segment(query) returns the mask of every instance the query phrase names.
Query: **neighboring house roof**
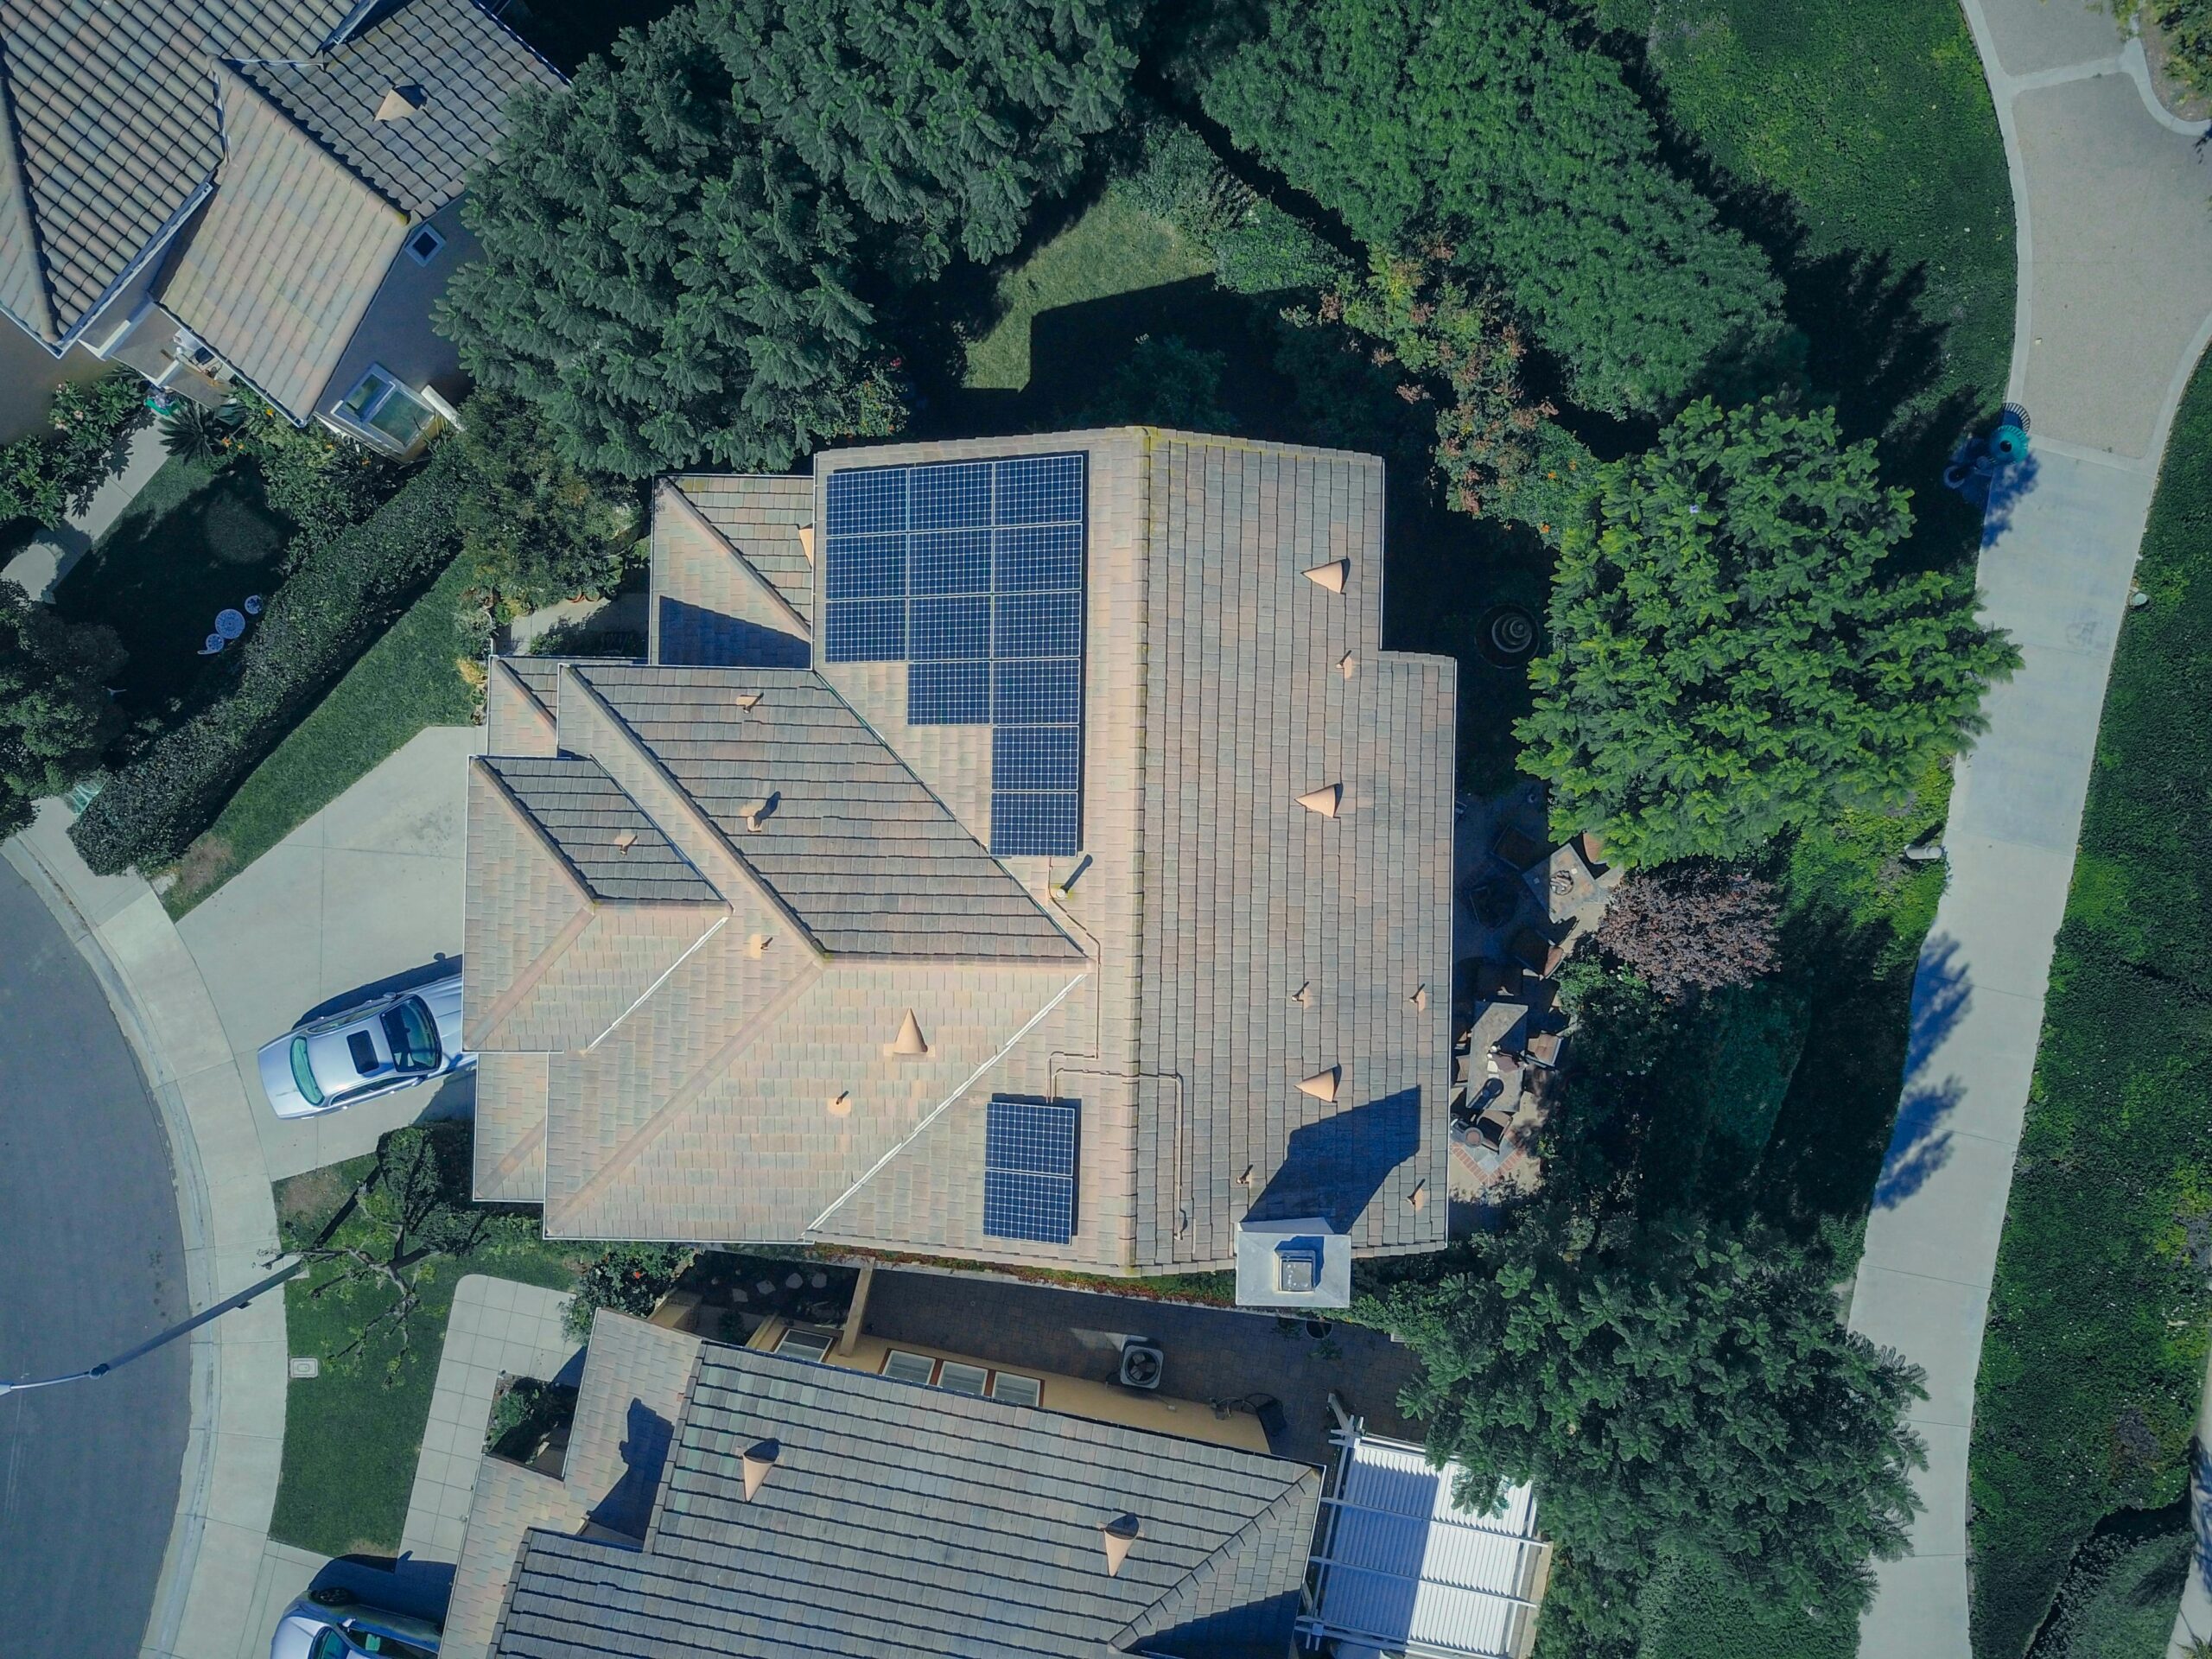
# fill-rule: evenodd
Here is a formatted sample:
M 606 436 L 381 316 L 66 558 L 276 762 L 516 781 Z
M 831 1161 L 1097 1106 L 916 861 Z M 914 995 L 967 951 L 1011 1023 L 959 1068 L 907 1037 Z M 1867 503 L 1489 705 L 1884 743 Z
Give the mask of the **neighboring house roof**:
M 988 854 L 998 784 L 1023 762 L 1020 727 L 912 721 L 906 661 L 821 661 L 815 669 L 671 667 L 670 649 L 712 634 L 658 626 L 652 666 L 495 660 L 489 701 L 493 753 L 590 757 L 717 893 L 730 919 L 604 1029 L 594 1024 L 644 970 L 608 987 L 537 961 L 569 948 L 556 866 L 473 785 L 466 916 L 471 1045 L 479 1049 L 477 1195 L 543 1205 L 550 1235 L 721 1242 L 805 1240 L 1122 1272 L 1228 1266 L 1243 1221 L 1321 1217 L 1362 1254 L 1434 1248 L 1444 1241 L 1448 1171 L 1455 670 L 1450 660 L 1382 651 L 1382 467 L 1370 457 L 1131 429 L 842 451 L 817 459 L 811 523 L 842 469 L 1077 454 L 1087 469 L 1078 849 L 1070 857 Z M 684 479 L 657 502 L 653 599 L 715 617 L 766 591 L 758 512 L 791 512 L 788 480 Z M 1009 1136 L 1071 1117 L 1074 1146 L 1032 1169 Z M 995 1193 L 1051 1211 L 1026 1230 L 987 1211 Z M 829 575 L 817 558 L 806 642 L 822 647 Z M 768 520 L 805 564 L 807 547 L 787 516 Z M 910 1014 L 920 1048 L 899 1049 Z
M 219 186 L 162 289 L 162 304 L 281 407 L 297 416 L 311 412 L 402 245 L 408 217 L 323 149 L 263 94 L 226 64 L 218 67 L 226 151 Z
M 628 1487 L 652 1498 L 643 1544 L 573 1535 L 565 1516 L 524 1535 L 491 1651 L 503 1656 L 611 1650 L 650 1659 L 710 1652 L 721 1656 L 1008 1655 L 1086 1659 L 1122 1652 L 1274 1659 L 1289 1642 L 1319 1504 L 1318 1471 L 1285 1460 L 722 1344 L 704 1342 L 666 1441 L 644 1388 L 625 1427 L 631 1448 L 666 1446 L 665 1459 L 632 1455 Z M 461 1624 L 476 1625 L 478 1519 L 487 1497 L 481 1484 L 454 1599 Z M 1105 1529 L 1127 1516 L 1137 1522 L 1124 1558 L 1110 1569 Z M 623 1321 L 601 1314 L 587 1365 L 587 1395 L 603 1338 Z M 758 1482 L 747 1495 L 747 1454 Z
M 505 135 L 505 106 L 519 90 L 561 86 L 561 76 L 520 39 L 469 0 L 410 0 L 344 44 L 310 60 L 240 60 L 232 66 L 362 179 L 415 219 L 429 218 L 461 194 L 470 171 L 499 148 Z M 379 119 L 378 111 L 396 91 L 412 112 Z
M 213 172 L 221 153 L 210 61 L 218 56 L 302 57 L 312 54 L 353 10 L 354 0 L 211 0 L 190 6 L 159 0 L 0 0 L 0 71 L 13 126 L 3 135 L 24 194 L 14 206 L 0 188 L 0 269 L 7 276 L 0 298 L 19 321 L 51 343 L 76 325 L 186 206 Z

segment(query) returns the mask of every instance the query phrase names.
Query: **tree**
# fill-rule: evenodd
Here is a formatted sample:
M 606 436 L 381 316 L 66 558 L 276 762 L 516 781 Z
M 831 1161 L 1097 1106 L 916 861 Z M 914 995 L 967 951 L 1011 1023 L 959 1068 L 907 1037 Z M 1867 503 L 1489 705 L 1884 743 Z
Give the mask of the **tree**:
M 1147 424 L 1206 433 L 1230 433 L 1235 424 L 1219 404 L 1226 359 L 1223 353 L 1194 348 L 1177 336 L 1141 336 L 1121 364 L 1101 381 L 1078 417 L 1080 424 L 1096 426 Z
M 354 1306 L 362 1315 L 345 1342 L 321 1358 L 334 1367 L 359 1364 L 375 1342 L 385 1349 L 386 1386 L 397 1386 L 410 1354 L 426 1289 L 450 1262 L 475 1254 L 526 1244 L 537 1236 L 537 1226 L 527 1215 L 475 1206 L 469 1202 L 471 1143 L 466 1126 L 439 1123 L 401 1128 L 382 1139 L 372 1164 L 334 1215 L 311 1231 L 296 1218 L 285 1222 L 284 1249 L 307 1260 L 310 1300 L 329 1299 Z
M 692 1247 L 637 1243 L 611 1245 L 582 1270 L 577 1290 L 564 1312 L 564 1328 L 579 1341 L 588 1338 L 595 1310 L 603 1307 L 643 1318 L 648 1317 L 693 1262 L 697 1253 Z
M 1599 830 L 1612 855 L 1631 864 L 1747 856 L 1777 833 L 1816 817 L 1840 795 L 1865 803 L 1900 801 L 1920 766 L 1978 728 L 1983 690 L 2019 661 L 2005 638 L 1980 626 L 1970 575 L 1937 570 L 1885 578 L 1881 562 L 1910 530 L 1907 493 L 1879 486 L 1872 442 L 1842 447 L 1832 410 L 1796 416 L 1769 405 L 1723 412 L 1704 400 L 1682 411 L 1649 453 L 1599 468 L 1563 527 L 1549 615 L 1552 651 L 1530 664 L 1535 709 L 1516 726 L 1525 767 L 1551 785 L 1554 827 Z
M 1427 1423 L 1431 1455 L 1463 1465 L 1462 1501 L 1487 1506 L 1505 1483 L 1533 1482 L 1573 1581 L 1559 1608 L 1599 1641 L 1633 1635 L 1636 1592 L 1667 1555 L 1723 1563 L 1770 1603 L 1849 1618 L 1864 1605 L 1872 1581 L 1867 1560 L 1902 1555 L 1915 1501 L 1909 1473 L 1925 1459 L 1904 1414 L 1923 1393 L 1918 1372 L 1843 1326 L 1829 1274 L 1791 1243 L 1757 1227 L 1736 1231 L 1703 1222 L 1667 1221 L 1605 1240 L 1556 1209 L 1519 1211 L 1497 1235 L 1477 1235 L 1461 1270 L 1437 1280 L 1402 1283 L 1358 1305 L 1354 1316 L 1408 1341 L 1423 1368 L 1400 1402 L 1408 1415 Z
M 700 463 L 780 470 L 831 437 L 888 435 L 904 422 L 896 356 L 881 334 L 886 308 L 957 255 L 985 261 L 1014 247 L 1033 199 L 1064 190 L 1081 168 L 1084 138 L 1115 122 L 1135 58 L 1126 41 L 1136 0 L 697 0 L 584 64 L 570 88 L 518 98 L 503 152 L 474 181 L 465 216 L 484 253 L 457 273 L 439 315 L 479 383 L 541 404 L 566 458 L 579 467 L 633 478 Z
M 71 382 L 54 391 L 46 428 L 0 448 L 0 521 L 25 517 L 49 528 L 61 527 L 71 512 L 85 511 L 100 484 L 121 469 L 124 439 L 147 417 L 144 382 L 133 371 L 118 368 L 89 382 Z
M 1408 246 L 1440 237 L 1498 284 L 1569 372 L 1573 397 L 1586 406 L 1619 412 L 1656 410 L 1688 393 L 1715 359 L 1752 353 L 1779 332 L 1780 289 L 1758 250 L 1719 223 L 1711 205 L 1659 159 L 1656 126 L 1607 55 L 1585 47 L 1553 13 L 1529 0 L 1272 0 L 1267 35 L 1236 51 L 1204 88 L 1205 111 L 1372 246 Z
M 60 793 L 99 766 L 103 751 L 122 729 L 123 719 L 104 687 L 124 662 L 125 653 L 115 632 L 106 626 L 67 625 L 14 582 L 0 582 L 0 837 L 29 825 L 36 800 Z
M 471 561 L 476 585 L 497 595 L 518 613 L 572 597 L 603 595 L 619 583 L 638 532 L 640 515 L 635 486 L 579 468 L 563 456 L 542 411 L 513 395 L 487 390 L 475 394 L 467 405 L 458 445 L 469 486 L 460 512 L 463 555 Z
M 1602 950 L 1636 970 L 1658 994 L 1674 1000 L 1721 987 L 1749 985 L 1778 966 L 1777 935 L 1780 896 L 1772 883 L 1702 860 L 1630 873 L 1611 902 L 1595 937 Z

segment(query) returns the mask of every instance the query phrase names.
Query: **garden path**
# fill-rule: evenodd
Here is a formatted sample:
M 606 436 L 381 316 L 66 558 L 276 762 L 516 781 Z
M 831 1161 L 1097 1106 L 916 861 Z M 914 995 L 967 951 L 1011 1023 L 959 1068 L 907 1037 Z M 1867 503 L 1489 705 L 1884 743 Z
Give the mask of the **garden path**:
M 2033 454 L 2019 486 L 1991 504 L 1979 572 L 1991 618 L 2021 645 L 2024 668 L 1987 700 L 1988 729 L 1961 762 L 1946 839 L 1951 879 L 1920 959 L 1901 1109 L 1870 1217 L 1850 1325 L 1925 1369 L 1929 1395 L 1913 1418 L 1929 1450 L 1910 1555 L 1878 1568 L 1876 1600 L 1860 1626 L 1863 1659 L 1966 1659 L 1970 1653 L 1967 1544 L 1967 1450 L 1983 1324 L 2043 1014 L 2053 944 L 2067 893 L 2108 670 L 2169 424 L 2212 327 L 2212 173 L 2203 169 L 2202 127 L 2168 116 L 2152 95 L 2139 41 L 2122 41 L 2108 14 L 2060 0 L 1962 0 L 1993 93 L 2012 178 L 2019 269 L 2011 394 L 2031 412 Z

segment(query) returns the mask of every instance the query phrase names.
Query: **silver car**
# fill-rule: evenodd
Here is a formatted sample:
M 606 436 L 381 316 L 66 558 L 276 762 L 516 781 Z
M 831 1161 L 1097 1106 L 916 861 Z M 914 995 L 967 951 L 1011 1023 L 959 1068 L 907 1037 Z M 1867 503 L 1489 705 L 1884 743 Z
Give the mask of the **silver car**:
M 319 1592 L 296 1601 L 280 1621 L 271 1642 L 270 1659 L 358 1659 L 358 1656 L 379 1656 L 385 1659 L 432 1659 L 441 1649 L 439 1626 L 408 1615 L 359 1605 L 346 1597 Z
M 261 1047 L 258 1057 L 261 1079 L 276 1116 L 296 1119 L 333 1111 L 474 1065 L 476 1058 L 461 1048 L 461 976 L 458 969 L 447 977 L 306 1023 Z

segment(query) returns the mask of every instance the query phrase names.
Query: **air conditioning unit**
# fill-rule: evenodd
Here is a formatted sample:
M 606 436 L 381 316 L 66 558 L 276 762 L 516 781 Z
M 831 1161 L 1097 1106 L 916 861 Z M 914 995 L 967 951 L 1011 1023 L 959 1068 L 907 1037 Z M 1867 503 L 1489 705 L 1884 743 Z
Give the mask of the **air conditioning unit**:
M 1155 1390 L 1160 1387 L 1164 1373 L 1164 1352 L 1160 1347 L 1142 1340 L 1132 1338 L 1125 1342 L 1121 1354 L 1119 1381 L 1122 1385 L 1137 1389 Z
M 183 364 L 212 379 L 221 380 L 228 378 L 229 367 L 215 351 L 188 329 L 180 328 L 171 347 L 172 354 Z

